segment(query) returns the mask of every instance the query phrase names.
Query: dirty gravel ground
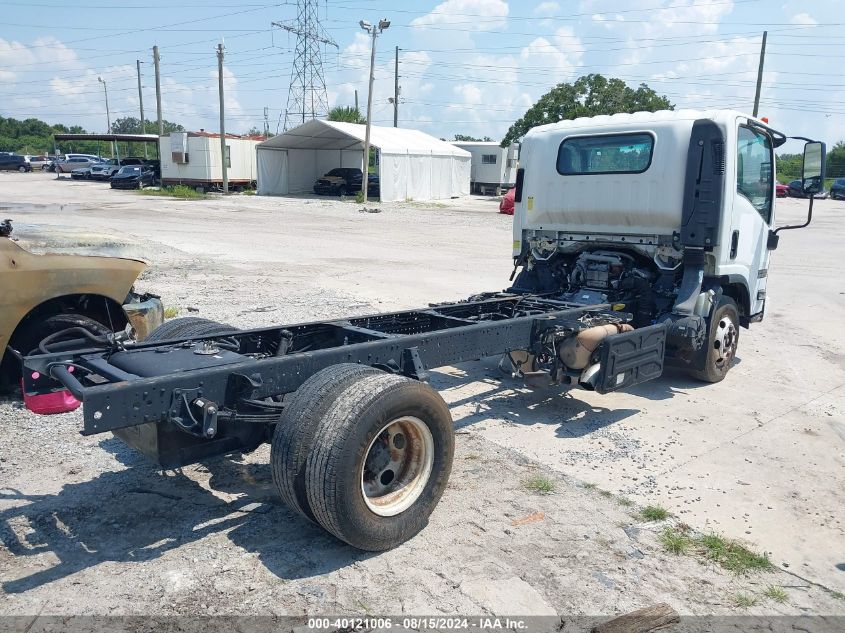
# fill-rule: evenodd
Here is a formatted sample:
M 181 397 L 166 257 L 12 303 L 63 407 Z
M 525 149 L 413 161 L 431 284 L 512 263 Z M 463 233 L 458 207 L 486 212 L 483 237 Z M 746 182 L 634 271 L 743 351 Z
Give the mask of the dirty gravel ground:
M 770 310 L 764 323 L 741 333 L 740 362 L 722 384 L 703 386 L 675 373 L 624 394 L 526 390 L 500 374 L 492 361 L 447 368 L 433 374 L 432 383 L 450 404 L 458 433 L 455 465 L 447 492 L 424 533 L 394 551 L 370 556 L 340 544 L 280 505 L 272 486 L 267 449 L 162 473 L 111 436 L 81 437 L 79 412 L 46 418 L 31 415 L 13 401 L 0 402 L 0 614 L 101 614 L 508 613 L 613 614 L 664 601 L 687 614 L 845 614 L 845 542 L 842 513 L 845 478 L 845 336 L 839 324 L 845 301 L 837 255 L 842 250 L 844 202 L 820 201 L 811 229 L 784 233 L 770 273 Z M 510 270 L 510 219 L 497 214 L 495 199 L 474 198 L 437 205 L 409 203 L 380 205 L 378 213 L 362 213 L 354 203 L 331 200 L 238 197 L 182 202 L 108 190 L 107 185 L 59 180 L 44 174 L 0 174 L 0 214 L 22 224 L 60 225 L 121 235 L 152 262 L 138 288 L 159 293 L 168 307 L 246 327 L 413 307 L 505 287 Z M 739 577 L 691 557 L 666 554 L 657 540 L 664 523 L 642 523 L 622 500 L 660 504 L 696 530 L 721 532 L 770 554 L 775 571 Z M 524 481 L 539 473 L 555 482 L 553 494 L 528 492 Z M 778 201 L 782 221 L 797 220 L 804 212 L 805 202 Z M 783 604 L 762 597 L 771 585 L 784 586 L 789 599 Z M 757 606 L 739 610 L 733 602 L 739 592 L 757 597 Z

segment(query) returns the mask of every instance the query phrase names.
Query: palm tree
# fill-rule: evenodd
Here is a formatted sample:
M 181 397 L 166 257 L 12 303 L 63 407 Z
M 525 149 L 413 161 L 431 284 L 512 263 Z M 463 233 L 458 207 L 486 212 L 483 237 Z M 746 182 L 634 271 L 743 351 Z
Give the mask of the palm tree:
M 338 106 L 331 109 L 328 115 L 328 121 L 346 122 L 360 124 L 366 124 L 366 119 L 362 114 L 358 108 L 350 106 Z

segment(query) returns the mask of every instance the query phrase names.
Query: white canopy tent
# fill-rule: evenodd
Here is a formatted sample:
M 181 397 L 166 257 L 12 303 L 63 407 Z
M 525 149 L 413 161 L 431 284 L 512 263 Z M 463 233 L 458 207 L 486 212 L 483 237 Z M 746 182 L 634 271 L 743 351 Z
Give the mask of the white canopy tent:
M 371 126 L 371 145 L 379 151 L 380 197 L 382 201 L 444 199 L 469 195 L 471 157 L 470 153 L 417 130 L 389 127 Z M 314 119 L 265 141 L 257 146 L 258 191 L 259 195 L 280 195 L 298 193 L 310 193 L 316 180 L 335 167 L 363 167 L 364 125 Z

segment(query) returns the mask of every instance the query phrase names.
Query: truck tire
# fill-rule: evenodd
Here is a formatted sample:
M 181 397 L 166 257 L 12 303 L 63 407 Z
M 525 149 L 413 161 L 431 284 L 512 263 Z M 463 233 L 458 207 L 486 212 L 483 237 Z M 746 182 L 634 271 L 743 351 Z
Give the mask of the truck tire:
M 183 317 L 166 322 L 151 332 L 143 342 L 145 343 L 204 336 L 238 331 L 238 329 L 230 325 L 199 317 Z
M 336 399 L 349 385 L 365 376 L 383 374 L 380 370 L 364 365 L 346 363 L 331 366 L 314 374 L 293 393 L 285 398 L 285 409 L 275 428 L 271 445 L 271 470 L 274 482 L 284 503 L 292 510 L 311 521 L 317 523 L 308 501 L 306 489 L 306 462 L 314 443 L 314 436 L 320 422 Z
M 725 378 L 733 362 L 738 345 L 739 331 L 739 314 L 736 303 L 730 297 L 722 296 L 717 305 L 708 327 L 707 350 L 704 369 L 691 371 L 691 375 L 696 378 L 705 382 L 714 383 L 719 382 Z
M 310 507 L 320 525 L 341 540 L 359 549 L 370 551 L 383 551 L 394 547 L 410 539 L 425 527 L 446 486 L 451 469 L 454 451 L 454 433 L 449 409 L 438 393 L 428 385 L 400 376 L 385 374 L 360 378 L 341 392 L 326 412 L 315 433 L 313 449 L 306 462 L 306 489 Z

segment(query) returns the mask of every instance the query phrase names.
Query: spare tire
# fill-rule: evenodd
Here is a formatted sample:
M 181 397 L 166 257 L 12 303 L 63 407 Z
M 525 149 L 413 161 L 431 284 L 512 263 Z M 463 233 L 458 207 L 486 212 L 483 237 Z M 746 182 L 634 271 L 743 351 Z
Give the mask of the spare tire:
M 239 328 L 230 325 L 199 317 L 183 317 L 165 322 L 144 339 L 143 343 L 147 343 L 183 339 L 229 333 L 240 331 Z

